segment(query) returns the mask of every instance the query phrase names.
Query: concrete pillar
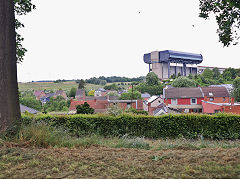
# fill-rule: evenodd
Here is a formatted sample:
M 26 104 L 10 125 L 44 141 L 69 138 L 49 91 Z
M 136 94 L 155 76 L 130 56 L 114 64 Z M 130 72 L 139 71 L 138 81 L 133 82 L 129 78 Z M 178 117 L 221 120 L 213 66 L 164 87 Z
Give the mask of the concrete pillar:
M 170 61 L 168 61 L 168 78 L 170 78 L 170 72 L 171 74 L 170 67 Z
M 183 63 L 183 76 L 186 76 L 186 63 Z

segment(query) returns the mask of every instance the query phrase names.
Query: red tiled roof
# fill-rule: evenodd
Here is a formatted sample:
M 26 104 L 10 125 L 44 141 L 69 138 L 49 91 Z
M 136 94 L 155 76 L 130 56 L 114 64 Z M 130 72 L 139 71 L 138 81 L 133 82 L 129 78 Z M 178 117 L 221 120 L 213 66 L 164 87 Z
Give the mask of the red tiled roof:
M 204 94 L 204 96 L 211 97 L 230 97 L 230 95 L 228 91 L 225 87 L 202 87 L 202 90 Z
M 108 105 L 108 101 L 107 100 L 103 101 L 104 100 L 98 101 L 93 100 L 89 100 L 87 101 L 73 101 L 71 102 L 69 110 L 76 110 L 76 106 L 79 105 L 85 104 L 83 103 L 86 102 L 90 105 L 90 107 L 96 110 L 103 110 L 107 109 Z

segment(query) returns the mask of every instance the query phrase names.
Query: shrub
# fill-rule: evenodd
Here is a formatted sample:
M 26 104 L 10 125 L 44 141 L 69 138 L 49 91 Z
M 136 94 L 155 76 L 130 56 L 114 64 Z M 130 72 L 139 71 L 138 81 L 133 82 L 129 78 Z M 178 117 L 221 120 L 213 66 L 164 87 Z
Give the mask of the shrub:
M 104 115 L 88 115 L 80 114 L 82 115 L 63 116 L 59 116 L 41 115 L 33 117 L 23 115 L 22 118 L 24 123 L 29 123 L 34 119 L 38 121 L 44 121 L 52 126 L 60 126 L 68 129 L 74 135 L 79 136 L 89 134 L 96 134 L 104 136 L 121 136 L 127 134 L 131 136 L 141 137 L 142 136 L 150 138 L 176 138 L 180 137 L 189 138 L 199 138 L 200 135 L 205 138 L 218 139 L 240 139 L 240 115 L 224 114 L 209 115 L 201 114 L 186 114 L 155 116 L 136 115 L 124 114 L 116 116 Z
M 143 149 L 148 150 L 150 149 L 150 145 L 146 142 L 144 138 L 136 137 L 130 137 L 127 135 L 126 135 L 122 137 L 120 141 L 116 146 L 118 148 L 132 148 Z
M 79 105 L 76 107 L 77 111 L 77 114 L 93 114 L 94 113 L 94 109 L 90 107 L 90 105 L 86 102 L 83 103 L 85 104 Z

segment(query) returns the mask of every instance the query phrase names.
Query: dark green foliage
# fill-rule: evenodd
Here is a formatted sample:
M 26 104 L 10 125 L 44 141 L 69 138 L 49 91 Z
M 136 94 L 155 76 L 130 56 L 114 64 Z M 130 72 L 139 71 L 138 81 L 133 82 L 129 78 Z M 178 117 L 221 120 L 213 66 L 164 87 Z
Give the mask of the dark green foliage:
M 47 111 L 47 112 L 56 111 L 67 111 L 69 107 L 69 102 L 65 100 L 66 99 L 61 96 L 57 96 L 56 98 L 51 97 L 49 102 L 47 102 L 44 106 L 44 112 Z
M 22 41 L 23 43 L 24 39 L 17 31 L 19 29 L 24 27 L 24 26 L 17 18 L 15 22 L 16 36 L 16 48 L 17 58 L 17 62 L 22 62 L 26 52 L 27 52 L 27 48 L 26 50 L 22 45 Z M 32 4 L 31 0 L 14 0 L 14 4 L 15 6 L 14 11 L 15 9 L 15 14 L 18 16 L 25 15 L 35 9 L 36 9 L 36 6 Z
M 183 76 L 181 76 L 177 78 L 172 82 L 172 86 L 175 87 L 179 88 L 182 87 L 196 87 L 196 85 L 195 81 Z
M 240 77 L 237 77 L 233 82 L 233 89 L 234 87 L 233 91 L 233 95 L 235 99 L 235 100 L 239 102 L 240 100 Z
M 141 99 L 141 93 L 137 91 L 133 91 L 132 93 L 131 89 L 129 92 L 125 93 L 122 94 L 119 99 L 122 100 L 132 100 Z
M 116 92 L 119 88 L 114 82 L 113 84 L 104 86 L 104 89 L 107 90 L 116 90 Z
M 94 113 L 94 109 L 90 107 L 90 106 L 87 102 L 83 103 L 85 104 L 79 105 L 76 107 L 77 111 L 77 114 L 93 114 Z
M 86 82 L 82 79 L 80 80 L 76 80 L 76 83 L 78 83 L 78 89 L 84 89 L 84 88 L 86 84 Z
M 76 94 L 76 88 L 71 88 L 70 92 L 69 93 L 69 97 L 71 97 L 75 98 Z
M 240 139 L 240 115 L 224 114 L 211 115 L 197 114 L 164 115 L 159 117 L 139 115 L 126 115 L 126 114 L 118 116 L 100 115 L 83 115 L 62 116 L 39 115 L 34 117 L 22 115 L 23 123 L 30 123 L 33 119 L 33 118 L 37 121 L 44 121 L 52 126 L 57 127 L 59 126 L 68 129 L 71 134 L 79 136 L 89 134 L 98 134 L 104 136 L 122 136 L 126 134 L 130 136 L 153 138 L 176 138 L 180 137 L 189 138 L 197 138 L 201 137 L 213 139 Z
M 160 84 L 159 83 L 159 79 L 157 75 L 153 72 L 149 72 L 146 77 L 146 84 L 152 86 Z
M 36 100 L 36 98 L 34 97 L 28 96 L 24 96 L 26 97 L 20 97 L 19 99 L 19 103 L 26 106 L 34 109 L 40 111 L 42 110 L 42 105 L 40 101 L 41 100 Z
M 145 83 L 140 83 L 139 85 L 134 88 L 142 93 L 149 93 L 151 95 L 161 95 L 163 92 L 163 86 L 161 84 L 155 85 L 148 85 Z
M 214 74 L 212 70 L 208 68 L 207 68 L 203 71 L 202 76 L 206 79 L 213 79 Z
M 126 111 L 124 112 L 129 113 L 140 115 L 148 115 L 148 112 L 147 111 L 139 110 L 138 110 L 134 108 L 131 108 Z
M 199 16 L 205 19 L 208 19 L 210 14 L 214 13 L 217 22 L 219 27 L 218 26 L 217 32 L 219 36 L 219 40 L 224 46 L 228 46 L 231 44 L 235 45 L 238 43 L 239 37 L 239 31 L 240 18 L 239 14 L 240 6 L 240 1 L 238 0 L 200 0 L 200 11 L 201 11 Z
M 104 80 L 108 83 L 123 82 L 131 82 L 138 81 L 138 82 L 143 80 L 144 78 L 143 76 L 135 78 L 119 77 L 115 76 L 107 77 L 101 76 L 98 78 L 94 77 L 89 79 L 86 79 L 86 83 L 96 84 L 98 85 L 100 84 L 102 80 Z

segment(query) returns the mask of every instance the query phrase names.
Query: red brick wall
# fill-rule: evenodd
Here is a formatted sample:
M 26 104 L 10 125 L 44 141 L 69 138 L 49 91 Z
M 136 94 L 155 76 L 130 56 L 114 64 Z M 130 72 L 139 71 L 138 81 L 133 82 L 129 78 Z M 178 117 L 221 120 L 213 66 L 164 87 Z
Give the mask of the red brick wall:
M 164 99 L 164 102 L 166 105 L 171 104 L 171 99 Z
M 234 106 L 224 106 L 224 112 L 228 113 L 239 114 L 240 114 L 240 105 L 236 105 Z
M 203 109 L 203 113 L 207 113 L 210 114 L 215 113 L 215 110 L 222 110 L 222 106 L 214 105 L 216 104 L 211 104 L 203 102 L 202 101 Z
M 202 104 L 202 100 L 204 100 L 204 98 L 197 98 L 197 104 L 201 105 Z
M 177 104 L 180 105 L 190 105 L 191 103 L 190 102 L 190 98 L 179 98 L 181 99 L 177 99 Z
M 230 103 L 230 98 L 229 97 L 225 97 L 225 102 L 223 97 L 214 97 L 214 100 L 212 101 L 210 101 L 210 98 L 209 97 L 205 97 L 205 100 L 208 101 L 212 102 L 215 103 Z

